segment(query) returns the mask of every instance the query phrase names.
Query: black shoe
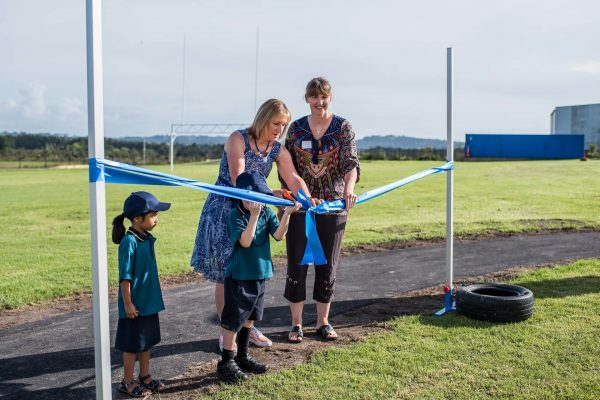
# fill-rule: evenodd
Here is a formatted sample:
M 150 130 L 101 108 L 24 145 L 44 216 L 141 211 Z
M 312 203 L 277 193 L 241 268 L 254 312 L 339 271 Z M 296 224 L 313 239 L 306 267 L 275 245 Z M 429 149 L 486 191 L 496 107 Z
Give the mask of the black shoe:
M 249 355 L 245 357 L 238 357 L 234 358 L 235 362 L 243 372 L 258 374 L 264 373 L 269 369 L 268 365 L 260 363 L 255 359 Z
M 219 361 L 217 365 L 217 371 L 220 377 L 224 379 L 227 383 L 236 384 L 248 379 L 248 375 L 244 373 L 236 363 L 235 361 L 231 360 L 225 363 L 223 361 Z

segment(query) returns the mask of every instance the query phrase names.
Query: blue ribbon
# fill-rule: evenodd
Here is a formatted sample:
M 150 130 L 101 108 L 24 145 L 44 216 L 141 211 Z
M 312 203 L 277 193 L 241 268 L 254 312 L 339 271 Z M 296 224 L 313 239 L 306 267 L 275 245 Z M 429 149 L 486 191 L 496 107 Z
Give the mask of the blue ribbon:
M 103 164 L 99 163 L 98 159 L 94 158 L 90 158 L 88 161 L 89 165 L 89 172 L 88 170 L 89 178 L 89 182 L 93 182 L 104 181 L 104 171 Z
M 311 206 L 309 197 L 300 188 L 297 195 L 298 200 L 306 211 L 305 220 L 305 232 L 307 239 L 304 255 L 300 263 L 302 265 L 307 265 L 311 264 L 318 265 L 322 265 L 327 264 L 327 260 L 325 257 L 324 253 L 316 228 L 316 220 L 315 218 L 316 208 Z
M 103 181 L 107 183 L 179 186 L 187 187 L 241 200 L 253 201 L 276 206 L 294 206 L 292 201 L 247 190 L 210 184 L 146 169 L 123 163 L 97 158 L 89 158 L 89 182 L 98 182 Z M 311 207 L 309 197 L 300 189 L 298 193 L 298 200 L 306 211 L 305 228 L 307 243 L 301 264 L 325 265 L 327 262 L 316 228 L 315 214 L 327 213 L 344 210 L 346 206 L 343 199 L 331 201 L 326 201 L 315 207 Z M 356 205 L 360 204 L 400 187 L 430 175 L 453 170 L 454 163 L 450 161 L 439 167 L 434 167 L 412 175 L 408 177 L 362 194 L 357 198 Z
M 410 176 L 384 186 L 363 193 L 357 197 L 356 205 L 358 205 L 398 188 L 430 175 L 453 170 L 454 166 L 454 162 L 450 161 L 439 167 L 434 167 L 417 173 Z M 314 210 L 317 213 L 326 213 L 338 211 L 345 209 L 345 200 L 342 199 L 338 200 L 325 202 L 315 207 Z
M 294 206 L 292 201 L 248 190 L 210 184 L 146 169 L 127 164 L 112 161 L 103 159 L 89 159 L 90 170 L 89 174 L 90 182 L 102 181 L 103 179 L 106 183 L 121 184 L 134 184 L 155 185 L 178 186 L 187 187 L 241 200 L 253 201 L 276 206 Z

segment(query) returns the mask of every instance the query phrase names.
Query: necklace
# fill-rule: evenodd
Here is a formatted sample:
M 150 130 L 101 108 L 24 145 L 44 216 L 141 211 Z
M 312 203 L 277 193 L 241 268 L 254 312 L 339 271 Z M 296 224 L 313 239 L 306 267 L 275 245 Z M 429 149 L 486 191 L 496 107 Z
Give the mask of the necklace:
M 325 133 L 324 131 L 323 135 L 321 133 L 322 129 L 317 126 L 313 120 L 312 116 L 310 116 L 309 121 L 309 126 L 312 125 L 312 126 L 316 132 L 316 134 L 313 134 L 314 139 L 319 140 L 321 139 L 324 134 Z M 327 117 L 326 121 L 327 123 L 327 119 L 328 119 Z
M 268 153 L 268 151 L 267 151 L 270 145 L 270 141 L 268 141 L 266 147 L 262 151 L 259 147 L 256 138 L 254 138 L 254 141 L 256 149 L 261 157 L 266 157 Z

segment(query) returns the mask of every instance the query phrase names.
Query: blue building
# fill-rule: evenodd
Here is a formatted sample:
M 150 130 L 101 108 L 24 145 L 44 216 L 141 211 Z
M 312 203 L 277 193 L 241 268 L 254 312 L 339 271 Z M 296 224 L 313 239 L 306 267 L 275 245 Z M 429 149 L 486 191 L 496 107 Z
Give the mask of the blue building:
M 585 144 L 586 148 L 595 143 L 600 149 L 600 104 L 589 104 L 587 105 L 581 105 L 556 107 L 551 114 L 551 127 L 550 132 L 553 134 L 583 134 L 585 138 Z
M 584 155 L 584 135 L 577 135 L 573 134 L 563 135 L 557 134 L 553 135 L 543 134 L 466 134 L 465 149 L 465 158 L 523 159 L 581 159 Z

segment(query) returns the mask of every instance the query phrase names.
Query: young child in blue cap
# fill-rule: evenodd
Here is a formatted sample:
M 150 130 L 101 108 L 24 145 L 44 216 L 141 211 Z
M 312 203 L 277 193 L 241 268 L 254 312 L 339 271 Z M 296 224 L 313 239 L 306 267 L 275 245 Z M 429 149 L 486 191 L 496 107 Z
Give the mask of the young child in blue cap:
M 233 251 L 226 264 L 224 285 L 225 303 L 221 318 L 223 337 L 222 359 L 218 363 L 217 372 L 227 383 L 237 383 L 248 378 L 247 373 L 265 373 L 269 367 L 257 361 L 248 353 L 249 335 L 254 322 L 262 319 L 264 305 L 265 281 L 273 277 L 273 267 L 271 257 L 269 234 L 279 242 L 287 232 L 290 215 L 301 207 L 299 203 L 285 209 L 280 222 L 272 209 L 257 202 L 243 200 L 230 211 L 228 222 L 228 235 L 234 246 Z M 236 188 L 251 190 L 262 194 L 273 195 L 266 183 L 264 176 L 258 172 L 244 172 L 236 178 Z M 237 343 L 237 356 L 234 351 L 234 343 Z
M 124 378 L 121 382 L 118 390 L 133 397 L 145 397 L 164 389 L 164 385 L 161 381 L 153 379 L 149 372 L 150 348 L 161 341 L 158 313 L 165 309 L 162 296 L 154 247 L 155 238 L 149 232 L 158 224 L 158 213 L 169 209 L 171 204 L 161 202 L 151 193 L 141 191 L 132 193 L 124 202 L 123 213 L 113 219 L 112 241 L 119 246 L 118 256 L 119 274 L 119 283 L 118 306 L 119 316 L 116 334 L 115 348 L 123 352 Z M 139 358 L 139 371 L 138 380 L 134 379 L 135 358 Z M 126 231 L 124 225 L 124 218 L 131 220 L 131 227 Z

